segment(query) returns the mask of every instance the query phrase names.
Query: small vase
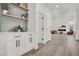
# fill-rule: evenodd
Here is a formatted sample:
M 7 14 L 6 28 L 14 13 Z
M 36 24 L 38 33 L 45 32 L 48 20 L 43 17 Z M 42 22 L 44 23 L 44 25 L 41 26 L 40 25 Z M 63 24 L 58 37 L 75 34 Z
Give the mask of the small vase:
M 8 12 L 8 10 L 3 10 L 3 14 L 7 14 Z
M 20 32 L 20 30 L 17 31 Z

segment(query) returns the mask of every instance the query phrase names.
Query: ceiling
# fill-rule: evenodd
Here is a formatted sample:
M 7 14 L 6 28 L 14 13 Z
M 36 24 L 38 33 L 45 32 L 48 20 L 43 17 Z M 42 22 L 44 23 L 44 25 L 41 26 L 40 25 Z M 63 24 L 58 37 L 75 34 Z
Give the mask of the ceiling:
M 77 4 L 73 3 L 44 3 L 45 6 L 52 12 L 56 11 L 56 10 L 61 14 L 70 13 L 68 12 L 73 12 L 75 9 L 75 5 Z M 56 7 L 57 4 L 58 7 Z
M 44 3 L 45 6 L 50 10 L 52 14 L 52 18 L 56 20 L 57 19 L 58 21 L 58 19 L 62 21 L 62 23 L 66 23 L 70 21 L 73 21 L 74 19 L 74 15 L 76 11 L 76 6 L 78 5 L 79 7 L 79 4 L 77 3 Z

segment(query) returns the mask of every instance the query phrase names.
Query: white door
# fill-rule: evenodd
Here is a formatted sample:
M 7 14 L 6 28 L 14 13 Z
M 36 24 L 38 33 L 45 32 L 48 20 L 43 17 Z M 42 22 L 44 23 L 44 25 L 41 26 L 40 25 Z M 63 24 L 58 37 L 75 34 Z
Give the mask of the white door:
M 38 29 L 39 27 L 38 32 L 39 30 L 38 34 L 39 32 L 39 43 L 43 43 L 44 39 L 44 15 L 43 14 L 39 12 L 38 15 Z

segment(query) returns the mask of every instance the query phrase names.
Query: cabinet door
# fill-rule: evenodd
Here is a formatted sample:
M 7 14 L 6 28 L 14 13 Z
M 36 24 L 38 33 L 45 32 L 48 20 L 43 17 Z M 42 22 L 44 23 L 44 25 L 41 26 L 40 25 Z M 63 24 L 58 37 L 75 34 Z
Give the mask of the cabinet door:
M 16 41 L 16 45 L 17 55 L 20 56 L 21 55 L 20 52 L 21 50 L 19 49 L 23 48 L 21 46 L 21 39 L 22 41 L 21 35 L 16 35 L 15 37 Z
M 32 49 L 34 45 L 33 39 L 32 35 L 27 36 L 29 37 L 28 41 L 29 39 L 29 45 L 30 49 Z
M 25 35 L 22 35 L 20 39 L 21 39 L 20 42 L 20 55 L 22 55 L 27 52 L 29 47 L 28 43 L 28 39 L 27 34 L 23 34 Z
M 6 45 L 7 47 L 6 42 L 6 35 L 5 34 L 1 34 L 0 32 L 0 56 L 5 56 L 6 54 Z
M 10 56 L 15 56 L 19 55 L 19 53 L 17 45 L 17 41 L 14 37 L 12 40 L 8 40 L 7 47 L 7 55 Z
M 33 43 L 32 39 L 33 41 L 32 36 L 30 36 L 27 34 L 23 34 L 20 39 L 21 39 L 20 42 L 20 55 L 22 55 L 26 53 L 32 49 L 33 48 L 33 44 L 31 43 Z

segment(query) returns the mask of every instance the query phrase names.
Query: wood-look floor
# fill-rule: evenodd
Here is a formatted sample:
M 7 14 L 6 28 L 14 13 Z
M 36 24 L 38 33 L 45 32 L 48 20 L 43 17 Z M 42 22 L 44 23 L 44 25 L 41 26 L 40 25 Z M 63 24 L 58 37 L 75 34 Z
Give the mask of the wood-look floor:
M 29 51 L 29 54 L 25 54 L 25 56 L 79 56 L 79 41 L 74 39 L 72 35 L 68 35 L 54 34 L 56 35 L 52 35 L 52 40 L 46 44 L 44 45 L 46 46 L 44 46 L 40 49 L 35 52 L 31 53 Z

